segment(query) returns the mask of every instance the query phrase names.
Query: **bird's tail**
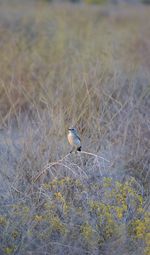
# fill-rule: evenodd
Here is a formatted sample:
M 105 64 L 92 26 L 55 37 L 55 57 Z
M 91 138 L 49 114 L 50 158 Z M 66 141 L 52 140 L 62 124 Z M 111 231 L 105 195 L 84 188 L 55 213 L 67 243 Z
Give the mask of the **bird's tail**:
M 77 151 L 81 151 L 81 146 L 77 148 Z

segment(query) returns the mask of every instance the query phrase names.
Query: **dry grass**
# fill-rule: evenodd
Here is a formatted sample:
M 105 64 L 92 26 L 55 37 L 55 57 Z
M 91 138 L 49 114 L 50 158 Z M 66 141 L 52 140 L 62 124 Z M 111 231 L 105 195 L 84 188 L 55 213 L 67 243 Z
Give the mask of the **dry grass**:
M 48 235 L 44 225 L 33 227 L 35 235 L 28 232 L 32 217 L 37 214 L 37 223 L 43 213 L 42 205 L 51 200 L 53 190 L 42 189 L 44 184 L 58 180 L 69 177 L 73 180 L 79 180 L 84 187 L 81 192 L 89 193 L 89 199 L 93 199 L 93 193 L 87 188 L 98 180 L 103 185 L 103 178 L 112 178 L 114 183 L 117 179 L 123 184 L 133 178 L 136 191 L 143 197 L 142 209 L 148 211 L 149 203 L 150 157 L 149 153 L 150 119 L 150 60 L 149 55 L 150 27 L 149 6 L 115 8 L 111 6 L 96 7 L 79 5 L 52 5 L 30 2 L 19 4 L 15 0 L 12 4 L 0 2 L 0 123 L 0 148 L 1 156 L 0 160 L 1 168 L 0 177 L 1 203 L 6 205 L 0 211 L 2 217 L 6 216 L 6 224 L 4 233 L 0 239 L 2 246 L 0 254 L 35 254 L 50 254 L 83 254 L 103 252 L 105 254 L 114 254 L 118 240 L 120 244 L 118 254 L 126 254 L 127 245 L 129 247 L 128 254 L 147 252 L 146 235 L 139 244 L 135 239 L 131 241 L 127 233 L 128 226 L 133 220 L 132 213 L 138 218 L 137 208 L 128 211 L 129 217 L 126 223 L 123 217 L 121 228 L 121 236 L 108 238 L 104 234 L 102 244 L 94 246 L 83 241 L 84 245 L 82 246 L 79 239 L 72 239 L 78 232 L 71 234 L 72 238 L 68 236 L 62 237 L 57 233 L 48 236 L 54 245 L 47 244 L 48 239 L 41 239 L 36 236 L 38 228 Z M 68 155 L 69 149 L 66 139 L 67 128 L 74 124 L 78 129 L 82 137 L 84 153 Z M 72 206 L 72 213 L 62 219 L 59 227 L 82 224 L 74 211 L 79 205 L 79 201 Z M 27 211 L 20 221 L 20 229 L 17 223 L 21 216 L 15 217 L 15 210 L 7 208 L 22 205 Z M 92 224 L 87 205 L 86 210 L 82 212 L 94 229 L 90 230 L 84 223 L 81 229 L 86 236 L 96 228 Z M 74 186 L 76 199 L 81 196 L 80 189 Z M 19 233 L 16 239 L 8 238 L 15 231 Z M 109 201 L 105 201 L 108 206 L 113 206 Z M 50 210 L 46 208 L 44 218 Z M 101 196 L 95 200 L 101 202 Z M 146 223 L 142 223 L 142 232 Z M 63 194 L 64 198 L 67 204 L 67 197 Z M 45 252 L 39 248 L 44 246 Z M 56 216 L 60 216 L 57 210 Z M 125 230 L 123 224 L 127 224 Z M 22 214 L 21 209 L 17 209 Z

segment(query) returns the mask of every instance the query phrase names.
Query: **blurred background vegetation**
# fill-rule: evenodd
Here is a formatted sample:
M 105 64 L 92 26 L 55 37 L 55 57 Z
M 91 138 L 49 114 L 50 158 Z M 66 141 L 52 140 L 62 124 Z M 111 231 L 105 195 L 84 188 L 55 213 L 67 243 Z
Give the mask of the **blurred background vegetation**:
M 113 4 L 123 4 L 121 3 L 128 4 L 135 4 L 139 3 L 150 4 L 150 1 L 148 0 L 44 0 L 42 1 L 55 2 L 64 2 L 79 3 L 97 4 L 104 4 L 108 3 Z
M 45 0 L 26 1 L 16 0 L 0 0 L 0 254 L 23 255 L 47 255 L 52 254 L 63 255 L 67 254 L 76 255 L 80 254 L 105 255 L 150 255 L 150 232 L 149 228 L 150 216 L 150 152 L 150 56 L 150 6 L 134 1 L 112 1 L 85 1 L 89 3 L 103 3 L 99 5 L 82 3 L 74 4 L 67 1 L 54 1 L 50 4 Z M 70 148 L 66 140 L 67 131 L 69 126 L 76 126 L 81 136 L 84 153 L 68 155 Z

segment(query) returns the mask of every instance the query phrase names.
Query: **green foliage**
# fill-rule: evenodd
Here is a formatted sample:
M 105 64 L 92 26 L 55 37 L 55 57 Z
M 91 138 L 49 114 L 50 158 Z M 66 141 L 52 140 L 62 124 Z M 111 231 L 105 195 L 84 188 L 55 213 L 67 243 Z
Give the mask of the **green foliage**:
M 129 182 L 122 183 L 118 181 L 114 182 L 111 178 L 105 178 L 89 185 L 90 179 L 80 180 L 68 177 L 64 177 L 43 184 L 42 188 L 44 196 L 42 200 L 43 205 L 41 209 L 36 208 L 34 204 L 36 201 L 31 203 L 27 200 L 24 199 L 24 203 L 17 203 L 12 205 L 12 209 L 10 209 L 7 217 L 1 216 L 1 224 L 7 225 L 3 230 L 2 245 L 3 243 L 3 251 L 7 254 L 12 254 L 20 239 L 22 230 L 27 226 L 27 236 L 35 240 L 41 239 L 47 242 L 50 240 L 58 240 L 64 243 L 64 245 L 69 241 L 70 243 L 77 242 L 80 249 L 84 249 L 90 252 L 94 249 L 98 250 L 106 241 L 117 238 L 120 234 L 120 229 L 124 227 L 125 221 L 127 224 L 128 237 L 132 237 L 136 240 L 141 239 L 145 244 L 145 251 L 147 251 L 149 243 L 149 214 L 144 212 L 143 207 L 143 201 L 134 186 L 133 180 Z M 9 243 L 7 238 L 9 235 Z
M 132 237 L 138 241 L 142 240 L 144 242 L 145 246 L 144 253 L 145 255 L 149 255 L 150 247 L 150 213 L 144 213 L 143 211 L 144 217 L 138 218 L 132 220 L 129 226 L 129 232 Z

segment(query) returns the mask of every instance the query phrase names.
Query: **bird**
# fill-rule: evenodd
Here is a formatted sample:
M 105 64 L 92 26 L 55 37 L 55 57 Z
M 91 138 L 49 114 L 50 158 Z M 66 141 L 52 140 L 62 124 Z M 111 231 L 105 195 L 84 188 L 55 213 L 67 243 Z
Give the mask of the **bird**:
M 68 136 L 67 136 L 69 144 L 72 146 L 72 150 L 70 152 L 71 154 L 74 150 L 79 151 L 81 151 L 81 140 L 79 136 L 76 128 L 72 127 L 73 128 L 69 128 L 68 131 Z

